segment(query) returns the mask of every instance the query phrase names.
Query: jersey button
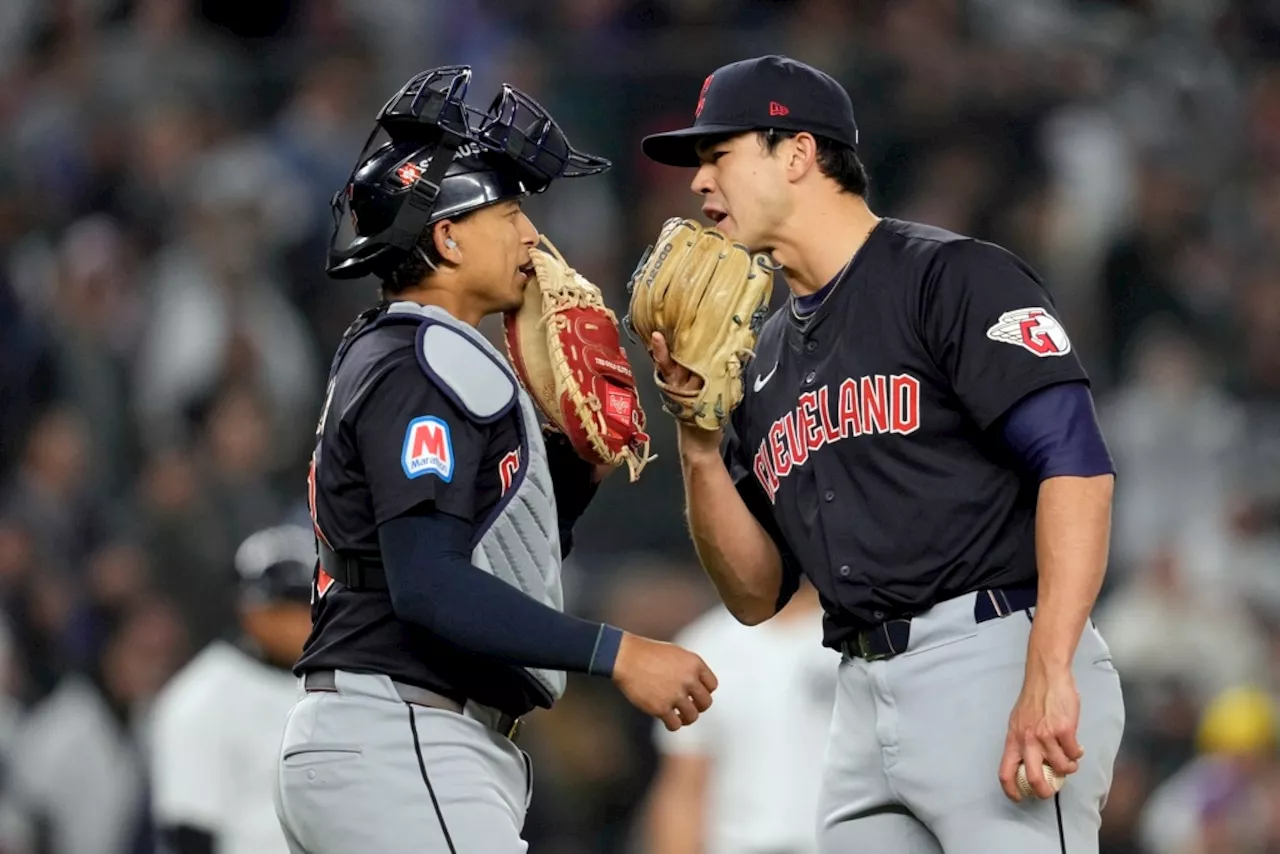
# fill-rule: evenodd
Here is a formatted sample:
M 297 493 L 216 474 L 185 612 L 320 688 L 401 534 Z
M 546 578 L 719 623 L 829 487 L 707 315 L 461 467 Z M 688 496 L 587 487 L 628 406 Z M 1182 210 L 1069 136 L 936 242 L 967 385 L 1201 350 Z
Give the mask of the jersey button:
M 879 621 L 884 620 L 886 616 L 885 612 L 881 611 L 874 611 L 873 614 L 873 618 Z
M 805 384 L 807 385 L 813 383 L 816 377 L 816 372 L 810 371 L 805 378 Z
M 835 496 L 835 492 L 831 490 L 827 490 L 824 494 L 825 501 L 830 502 L 834 500 Z
M 805 350 L 811 353 L 815 351 L 818 347 L 818 343 L 814 340 L 811 339 L 806 342 L 805 346 Z
M 851 568 L 847 565 L 843 565 L 839 567 L 839 574 L 843 577 L 848 577 L 851 572 Z

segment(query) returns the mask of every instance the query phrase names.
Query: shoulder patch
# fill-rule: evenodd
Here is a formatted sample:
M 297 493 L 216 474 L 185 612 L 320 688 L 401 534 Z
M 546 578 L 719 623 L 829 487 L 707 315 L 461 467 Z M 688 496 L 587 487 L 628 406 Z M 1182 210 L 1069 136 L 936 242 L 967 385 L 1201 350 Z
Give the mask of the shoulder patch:
M 1063 326 L 1042 307 L 1029 307 L 1006 312 L 1000 315 L 998 322 L 987 330 L 987 337 L 991 340 L 1020 346 L 1039 357 L 1062 356 L 1071 352 L 1071 343 Z
M 407 478 L 414 479 L 429 474 L 434 474 L 447 483 L 451 480 L 454 468 L 454 458 L 449 427 L 445 421 L 434 416 L 422 416 L 412 420 L 407 427 L 402 450 L 402 468 Z
M 480 423 L 492 422 L 506 413 L 515 402 L 517 390 L 514 378 L 488 353 L 464 334 L 441 323 L 428 321 L 422 324 L 418 334 L 417 354 L 421 368 L 457 406 Z

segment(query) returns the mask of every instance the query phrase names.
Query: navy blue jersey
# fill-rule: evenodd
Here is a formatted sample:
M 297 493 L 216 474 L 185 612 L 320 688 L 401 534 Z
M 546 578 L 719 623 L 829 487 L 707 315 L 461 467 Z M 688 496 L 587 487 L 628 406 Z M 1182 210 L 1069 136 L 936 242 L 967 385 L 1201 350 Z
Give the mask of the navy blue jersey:
M 319 426 L 309 490 L 317 531 L 336 552 L 378 554 L 378 524 L 426 507 L 481 524 L 514 480 L 521 466 L 518 413 L 515 409 L 490 424 L 475 424 L 421 369 L 414 351 L 418 322 L 393 320 L 356 336 L 336 368 Z M 544 693 L 522 669 L 451 647 L 424 629 L 396 618 L 387 591 L 348 589 L 318 569 L 312 607 L 313 628 L 295 670 L 341 669 L 385 674 L 395 680 L 424 687 L 458 699 L 469 699 L 521 715 Z
M 725 459 L 744 499 L 778 545 L 787 567 L 782 599 L 789 597 L 803 571 L 820 591 L 827 614 L 825 643 L 833 647 L 854 631 L 973 590 L 1030 581 L 1036 577 L 1035 532 L 1036 481 L 1017 467 L 993 426 L 1012 405 L 1032 391 L 1063 381 L 1087 380 L 1043 283 L 1027 265 L 1000 247 L 927 226 L 885 218 L 877 227 L 820 306 L 802 321 L 786 305 L 767 321 L 744 377 L 745 395 L 726 434 Z

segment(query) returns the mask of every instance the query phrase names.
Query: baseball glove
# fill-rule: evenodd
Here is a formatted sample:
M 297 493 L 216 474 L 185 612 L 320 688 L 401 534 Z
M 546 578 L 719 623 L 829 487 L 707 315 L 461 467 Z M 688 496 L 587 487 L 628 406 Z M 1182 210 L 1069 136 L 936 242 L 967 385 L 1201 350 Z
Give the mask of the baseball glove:
M 655 380 L 664 399 L 664 409 L 679 420 L 707 430 L 721 429 L 743 397 L 742 371 L 745 361 L 750 358 L 768 309 L 772 289 L 774 268 L 766 253 L 752 253 L 717 230 L 688 219 L 671 218 L 665 223 L 655 244 L 643 255 L 629 284 L 630 308 L 624 323 L 648 347 L 653 331 L 662 332 L 673 360 L 703 380 L 695 391 L 676 390 L 655 371 Z
M 600 289 L 568 265 L 549 239 L 541 238 L 549 252 L 537 247 L 530 250 L 536 279 L 527 285 L 522 307 L 504 316 L 504 336 L 509 359 L 525 389 L 552 425 L 566 436 L 579 455 L 593 464 L 628 465 L 632 483 L 651 459 L 645 416 L 638 397 L 629 361 L 620 341 L 617 317 L 605 304 Z

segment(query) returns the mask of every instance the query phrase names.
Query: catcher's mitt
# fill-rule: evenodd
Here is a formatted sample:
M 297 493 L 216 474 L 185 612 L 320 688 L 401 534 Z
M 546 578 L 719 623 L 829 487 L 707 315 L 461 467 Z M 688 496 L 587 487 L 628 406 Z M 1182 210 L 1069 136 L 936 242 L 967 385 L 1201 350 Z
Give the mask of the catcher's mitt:
M 694 391 L 676 390 L 655 372 L 655 379 L 664 399 L 664 409 L 678 419 L 707 430 L 721 429 L 743 397 L 742 372 L 745 360 L 750 357 L 767 312 L 772 289 L 774 268 L 766 253 L 752 253 L 717 230 L 688 219 L 671 218 L 665 223 L 655 244 L 645 251 L 629 284 L 630 308 L 624 324 L 648 347 L 653 332 L 662 332 L 673 360 L 701 378 L 702 386 Z
M 541 238 L 551 252 L 536 248 L 530 249 L 536 278 L 527 285 L 523 307 L 504 316 L 504 335 L 509 359 L 525 389 L 554 427 L 566 435 L 576 451 L 589 462 L 616 466 L 627 463 L 633 483 L 649 460 L 649 438 L 628 357 L 620 342 L 616 315 L 605 305 L 600 289 L 568 265 L 557 249 L 545 237 Z

